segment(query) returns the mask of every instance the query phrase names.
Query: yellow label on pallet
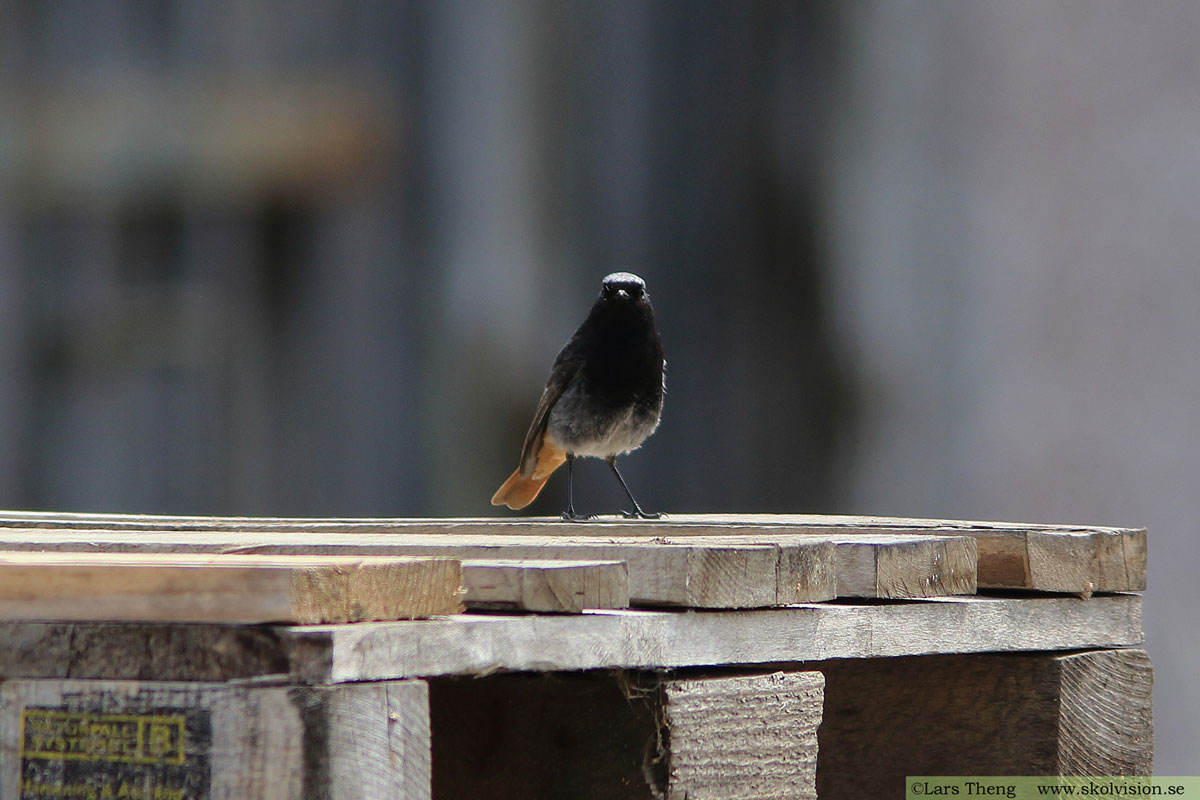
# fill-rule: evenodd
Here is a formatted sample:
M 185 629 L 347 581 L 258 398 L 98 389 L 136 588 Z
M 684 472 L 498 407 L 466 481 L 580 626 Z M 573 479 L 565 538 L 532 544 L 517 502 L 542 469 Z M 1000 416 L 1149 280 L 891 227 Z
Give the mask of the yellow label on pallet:
M 27 708 L 21 714 L 21 759 L 83 760 L 146 764 L 182 764 L 185 759 L 185 716 L 179 715 L 111 714 Z

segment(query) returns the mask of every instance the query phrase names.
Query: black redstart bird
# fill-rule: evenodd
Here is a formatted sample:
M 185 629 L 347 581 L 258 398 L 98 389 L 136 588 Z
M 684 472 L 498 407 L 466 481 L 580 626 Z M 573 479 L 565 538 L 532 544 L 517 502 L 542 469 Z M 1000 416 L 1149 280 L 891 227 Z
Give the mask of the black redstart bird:
M 664 354 L 643 279 L 631 273 L 617 272 L 604 277 L 601 291 L 588 316 L 557 356 L 531 425 L 525 437 L 519 466 L 492 497 L 492 504 L 520 510 L 535 499 L 553 472 L 565 462 L 568 469 L 568 502 L 563 517 L 574 521 L 588 518 L 575 512 L 573 500 L 573 462 L 577 455 L 604 458 L 630 500 L 634 510 L 622 512 L 627 518 L 656 518 L 661 515 L 645 513 L 638 504 L 616 467 L 616 457 L 638 448 L 659 425 L 664 393 Z

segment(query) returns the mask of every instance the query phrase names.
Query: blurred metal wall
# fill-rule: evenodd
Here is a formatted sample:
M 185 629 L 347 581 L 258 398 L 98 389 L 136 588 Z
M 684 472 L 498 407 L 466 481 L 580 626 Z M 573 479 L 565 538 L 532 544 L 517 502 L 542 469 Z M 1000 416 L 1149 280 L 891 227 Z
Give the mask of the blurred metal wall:
M 625 468 L 647 505 L 668 510 L 830 508 L 837 483 L 830 465 L 844 406 L 824 309 L 820 163 L 830 106 L 835 27 L 826 3 L 264 2 L 172 0 L 150 4 L 9 2 L 0 7 L 0 272 L 6 330 L 0 359 L 0 506 L 304 514 L 492 514 L 487 498 L 512 466 L 554 353 L 585 314 L 605 273 L 623 268 L 644 274 L 658 309 L 669 362 L 669 397 L 662 431 Z M 611 511 L 621 499 L 606 470 L 582 470 L 584 507 Z M 563 488 L 554 484 L 533 511 L 557 513 Z
M 835 143 L 832 154 L 833 300 L 838 340 L 855 364 L 861 404 L 845 507 L 872 513 L 1147 526 L 1150 560 L 1145 626 L 1155 668 L 1156 774 L 1194 774 L 1200 766 L 1200 683 L 1195 666 L 1200 647 L 1193 633 L 1200 592 L 1194 573 L 1200 556 L 1200 281 L 1200 4 L 1173 1 L 1157 3 L 1022 0 L 1008 3 L 882 2 L 851 4 L 846 10 Z

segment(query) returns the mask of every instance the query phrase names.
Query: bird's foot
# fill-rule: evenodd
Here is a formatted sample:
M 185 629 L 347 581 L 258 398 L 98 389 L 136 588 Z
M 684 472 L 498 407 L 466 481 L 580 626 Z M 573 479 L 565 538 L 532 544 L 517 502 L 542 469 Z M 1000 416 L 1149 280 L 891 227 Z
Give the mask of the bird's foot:
M 665 516 L 660 512 L 649 513 L 645 512 L 639 508 L 634 511 L 628 511 L 622 510 L 621 515 L 626 519 L 636 519 L 651 520 L 660 519 Z
M 598 515 L 592 514 L 580 514 L 569 508 L 568 510 L 563 512 L 561 516 L 564 521 L 577 522 L 587 521 L 596 517 Z

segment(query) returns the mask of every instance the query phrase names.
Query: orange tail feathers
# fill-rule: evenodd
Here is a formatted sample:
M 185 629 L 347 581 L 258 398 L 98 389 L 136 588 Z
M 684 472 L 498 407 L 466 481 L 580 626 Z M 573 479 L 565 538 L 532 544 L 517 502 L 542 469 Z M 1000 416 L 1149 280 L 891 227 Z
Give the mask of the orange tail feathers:
M 565 453 L 547 442 L 543 442 L 542 446 L 538 454 L 533 472 L 527 477 L 522 477 L 519 469 L 513 472 L 491 498 L 492 505 L 505 505 L 514 510 L 523 508 L 531 503 L 538 495 L 553 472 L 566 461 Z

